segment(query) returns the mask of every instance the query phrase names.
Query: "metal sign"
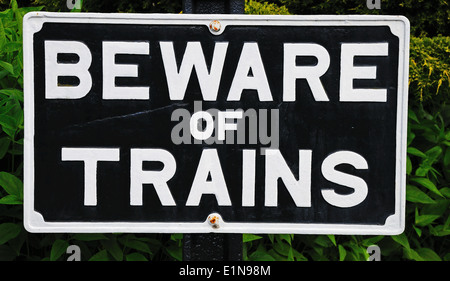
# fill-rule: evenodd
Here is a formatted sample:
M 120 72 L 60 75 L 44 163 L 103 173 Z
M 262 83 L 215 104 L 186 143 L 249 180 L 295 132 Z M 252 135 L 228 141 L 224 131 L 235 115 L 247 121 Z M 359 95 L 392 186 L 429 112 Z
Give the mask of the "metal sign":
M 29 232 L 144 232 L 195 233 L 212 232 L 235 233 L 387 234 L 401 233 L 404 229 L 409 21 L 402 16 L 275 16 L 45 13 L 28 13 L 24 18 L 25 128 L 24 224 Z

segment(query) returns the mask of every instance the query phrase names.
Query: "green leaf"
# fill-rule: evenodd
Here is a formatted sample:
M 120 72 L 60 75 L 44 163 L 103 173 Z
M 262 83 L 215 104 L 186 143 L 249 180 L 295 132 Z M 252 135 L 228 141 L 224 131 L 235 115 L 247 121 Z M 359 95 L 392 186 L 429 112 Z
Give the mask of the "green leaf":
M 408 110 L 408 118 L 412 120 L 416 121 L 416 123 L 420 123 L 416 114 L 413 110 Z
M 340 261 L 344 261 L 347 253 L 345 249 L 342 245 L 339 244 L 338 246 L 339 254 L 339 259 Z
M 347 255 L 346 260 L 361 261 L 366 261 L 369 256 L 367 252 L 367 247 L 363 247 L 358 241 L 358 239 L 354 236 L 353 235 L 354 240 L 353 240 L 348 243 L 346 243 L 347 250 Z M 348 251 L 348 247 L 349 248 L 353 251 Z
M 2 223 L 4 224 L 0 224 L 0 245 L 2 245 L 18 236 L 19 235 L 21 231 L 21 227 L 19 225 L 12 223 Z
M 275 239 L 275 234 L 267 234 L 267 236 L 272 244 L 274 243 Z
M 0 19 L 0 53 L 3 52 L 4 52 L 3 49 L 5 44 L 7 43 L 7 39 L 3 23 L 1 17 Z
M 23 91 L 16 89 L 1 89 L 0 92 L 1 94 L 5 94 L 6 95 L 12 99 L 24 102 Z
M 126 255 L 126 261 L 148 261 L 148 259 L 143 255 L 139 253 L 135 253 L 137 252 Z
M 73 237 L 73 239 L 81 241 L 90 241 L 103 240 L 108 239 L 104 234 L 96 233 L 78 233 L 80 234 L 75 234 Z
M 437 158 L 441 155 L 443 151 L 441 147 L 440 146 L 436 146 L 426 151 L 425 154 L 426 154 L 428 158 L 432 160 L 432 162 L 435 162 Z
M 401 245 L 405 248 L 409 249 L 410 247 L 408 240 L 405 234 L 406 233 L 402 233 L 402 234 L 390 237 L 396 242 Z
M 137 250 L 143 252 L 147 253 L 152 254 L 152 252 L 147 244 L 141 241 L 132 239 L 134 240 L 126 240 L 124 244 L 126 247 Z
M 450 200 L 438 198 L 438 199 L 435 200 L 436 204 L 430 204 L 423 206 L 421 214 L 422 213 L 424 216 L 425 214 L 430 215 L 437 215 L 441 216 L 444 215 L 445 212 L 448 212 L 450 203 Z
M 409 154 L 423 158 L 426 158 L 427 156 L 427 155 L 416 148 L 412 147 L 408 147 L 407 149 L 407 153 Z
M 428 248 L 420 248 L 416 250 L 416 251 L 424 261 L 442 261 L 442 260 L 432 249 Z
M 445 167 L 450 167 L 450 148 L 447 148 L 444 156 L 443 162 Z
M 275 261 L 276 259 L 272 256 L 269 254 L 264 250 L 258 249 L 260 250 L 258 250 L 254 252 L 249 255 L 249 260 L 254 261 Z
M 439 190 L 445 197 L 450 198 L 450 188 L 446 187 L 445 187 L 443 188 L 442 188 Z
M 325 235 L 318 235 L 314 242 L 322 247 L 327 248 L 325 247 L 330 247 L 334 244 L 332 240 L 328 237 Z
M 0 69 L 0 81 L 1 83 L 1 79 L 2 79 L 8 75 L 8 71 L 4 70 L 5 69 Z
M 122 261 L 123 259 L 123 252 L 118 243 L 115 239 L 109 239 L 107 240 L 100 240 L 100 242 L 103 246 L 111 255 L 116 261 Z
M 10 138 L 6 137 L 2 137 L 1 139 L 0 137 L 0 159 L 4 159 L 3 158 L 6 154 L 8 150 L 9 146 L 11 142 Z
M 0 61 L 0 67 L 4 69 L 9 72 L 9 73 L 14 74 L 14 69 L 13 65 L 9 63 L 4 61 Z
M 90 258 L 89 261 L 109 261 L 109 259 L 108 255 L 107 250 L 101 250 Z
M 0 184 L 3 188 L 8 194 L 16 196 L 18 199 L 23 200 L 23 184 L 21 180 L 15 176 L 9 173 L 5 172 L 0 172 Z
M 18 51 L 22 49 L 22 42 L 8 42 L 4 45 L 3 50 L 5 52 L 13 52 Z M 1 35 L 1 30 L 0 31 L 0 37 Z M 1 29 L 1 26 L 0 28 Z
M 292 235 L 290 234 L 278 234 L 278 237 L 282 240 L 286 241 L 289 245 L 291 245 L 292 239 Z
M 0 204 L 9 205 L 19 205 L 23 204 L 23 201 L 18 198 L 17 196 L 13 195 L 6 195 L 5 197 L 1 198 L 0 199 Z
M 288 244 L 281 241 L 283 240 L 278 240 L 278 242 L 273 245 L 274 250 L 279 254 L 285 257 L 288 257 L 290 249 L 293 248 Z
M 433 236 L 442 237 L 449 235 L 450 235 L 450 229 L 447 224 L 447 228 L 445 225 L 438 225 L 434 227 L 431 227 L 430 225 L 430 232 Z
M 165 248 L 165 249 L 169 254 L 172 257 L 176 260 L 178 261 L 182 261 L 183 252 L 182 251 L 182 247 L 178 246 L 179 245 L 172 244 Z
M 432 223 L 432 222 L 440 217 L 440 215 L 416 215 L 415 220 L 415 224 L 422 227 Z
M 416 170 L 415 175 L 418 176 L 426 176 L 429 171 L 442 153 L 443 151 L 441 147 L 439 146 L 435 146 L 424 153 L 428 156 L 425 158 L 423 158 L 419 168 Z
M 407 155 L 406 167 L 406 171 L 407 175 L 410 175 L 412 171 L 412 163 L 409 156 Z
M 428 204 L 434 204 L 435 202 L 434 200 L 416 186 L 407 184 L 406 189 L 406 200 L 410 202 Z
M 307 261 L 308 259 L 301 253 L 294 249 L 292 249 L 293 253 L 293 257 L 295 261 Z
M 69 244 L 67 241 L 58 239 L 57 241 L 56 239 L 52 246 L 50 256 L 50 261 L 55 261 L 59 259 L 63 253 L 65 253 L 69 245 Z
M 337 246 L 336 242 L 335 237 L 334 235 L 327 235 L 327 236 L 333 244 L 335 246 Z
M 409 249 L 404 249 L 405 254 L 407 258 L 412 260 L 419 261 L 424 261 L 423 259 L 415 250 L 408 248 Z
M 263 237 L 252 234 L 243 234 L 243 243 L 244 243 L 256 240 L 262 239 Z
M 418 183 L 424 187 L 428 189 L 434 193 L 442 197 L 444 197 L 439 191 L 433 182 L 426 178 L 416 177 L 412 178 L 410 178 L 410 180 L 415 182 Z
M 372 245 L 375 245 L 383 239 L 385 237 L 382 235 L 378 235 L 380 236 L 376 236 L 365 239 L 360 243 L 366 247 L 368 247 Z
M 415 138 L 416 136 L 414 132 L 412 132 L 411 127 L 408 127 L 407 136 L 407 147 L 409 147 Z
M 177 241 L 182 240 L 183 238 L 183 234 L 181 233 L 173 233 L 175 234 L 171 234 L 170 239 L 170 240 Z
M 422 233 L 422 230 L 414 225 L 413 224 L 413 228 L 416 232 L 419 237 L 421 237 Z
M 2 114 L 0 116 L 0 125 L 5 133 L 13 139 L 15 138 L 15 134 L 17 127 L 17 120 L 13 117 L 8 115 Z

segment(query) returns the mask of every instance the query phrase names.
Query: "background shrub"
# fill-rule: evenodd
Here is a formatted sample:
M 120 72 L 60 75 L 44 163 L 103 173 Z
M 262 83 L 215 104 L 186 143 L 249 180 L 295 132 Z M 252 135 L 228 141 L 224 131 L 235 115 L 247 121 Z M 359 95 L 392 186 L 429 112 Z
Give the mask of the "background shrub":
M 423 105 L 432 111 L 436 108 L 439 108 L 441 104 L 448 102 L 450 98 L 450 37 L 437 36 L 432 38 L 424 37 L 412 37 L 410 48 L 410 82 L 409 93 L 412 105 Z
M 288 10 L 285 6 L 278 6 L 277 4 L 265 2 L 261 2 L 253 0 L 245 0 L 245 14 L 264 15 L 288 15 L 290 14 Z
M 381 0 L 381 9 L 367 9 L 366 0 L 274 0 L 273 3 L 285 5 L 291 13 L 296 14 L 373 14 L 400 15 L 404 15 L 411 21 L 411 34 L 414 36 L 427 36 L 432 37 L 440 35 L 450 35 L 450 9 L 448 0 L 428 0 L 424 1 L 410 0 Z
M 118 12 L 125 12 L 129 13 L 133 12 L 140 13 L 179 13 L 182 9 L 182 0 L 105 0 L 83 0 L 82 5 L 82 12 L 103 12 L 107 13 Z M 18 2 L 22 7 L 29 6 L 44 6 L 46 11 L 58 11 L 67 12 L 68 10 L 66 3 L 66 0 L 19 0 Z M 9 0 L 0 0 L 0 8 L 8 9 Z

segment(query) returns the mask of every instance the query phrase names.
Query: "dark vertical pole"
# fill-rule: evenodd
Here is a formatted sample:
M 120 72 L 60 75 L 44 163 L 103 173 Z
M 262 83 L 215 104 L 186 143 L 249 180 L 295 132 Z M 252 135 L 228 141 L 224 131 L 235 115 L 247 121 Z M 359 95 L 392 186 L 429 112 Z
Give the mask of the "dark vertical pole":
M 193 14 L 243 14 L 245 6 L 245 0 L 183 0 L 183 9 L 184 13 Z
M 209 233 L 207 234 L 184 234 L 183 239 L 183 261 L 238 261 L 242 260 L 242 234 L 223 234 Z M 244 14 L 245 0 L 183 0 L 183 12 L 189 14 Z

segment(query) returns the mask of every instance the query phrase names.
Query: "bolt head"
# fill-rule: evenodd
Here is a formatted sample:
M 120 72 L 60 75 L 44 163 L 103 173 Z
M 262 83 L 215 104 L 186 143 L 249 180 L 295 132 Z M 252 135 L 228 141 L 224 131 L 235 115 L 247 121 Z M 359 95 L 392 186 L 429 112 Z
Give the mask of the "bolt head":
M 211 227 L 215 228 L 219 228 L 220 226 L 220 216 L 217 214 L 210 214 L 208 217 L 207 222 L 208 220 L 208 222 L 211 226 Z
M 220 21 L 216 20 L 214 20 L 210 22 L 209 27 L 212 32 L 219 32 L 221 29 L 221 25 Z

